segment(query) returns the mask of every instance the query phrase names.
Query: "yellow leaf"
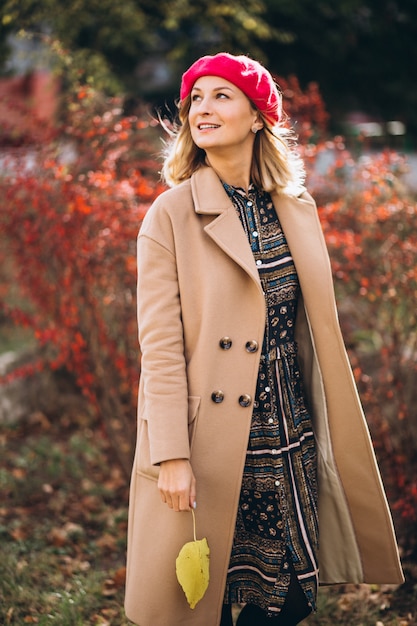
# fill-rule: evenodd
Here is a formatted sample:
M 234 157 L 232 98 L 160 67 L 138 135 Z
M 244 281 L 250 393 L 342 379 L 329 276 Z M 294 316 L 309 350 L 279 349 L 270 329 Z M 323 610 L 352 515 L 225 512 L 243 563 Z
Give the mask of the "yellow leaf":
M 185 544 L 181 549 L 176 560 L 176 573 L 178 581 L 184 592 L 191 609 L 194 609 L 197 604 L 203 597 L 207 589 L 209 582 L 209 556 L 210 552 L 206 537 L 200 540 L 196 539 L 194 511 L 192 509 L 194 532 L 194 540 Z

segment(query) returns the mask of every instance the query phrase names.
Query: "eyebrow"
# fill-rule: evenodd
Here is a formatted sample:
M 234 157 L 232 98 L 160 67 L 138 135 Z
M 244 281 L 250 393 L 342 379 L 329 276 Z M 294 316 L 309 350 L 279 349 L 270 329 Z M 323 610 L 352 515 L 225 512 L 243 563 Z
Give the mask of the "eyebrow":
M 216 87 L 212 90 L 215 91 L 222 91 L 227 90 L 232 91 L 234 90 L 230 87 L 225 85 L 223 86 Z M 191 91 L 202 91 L 202 89 L 198 87 L 193 87 Z

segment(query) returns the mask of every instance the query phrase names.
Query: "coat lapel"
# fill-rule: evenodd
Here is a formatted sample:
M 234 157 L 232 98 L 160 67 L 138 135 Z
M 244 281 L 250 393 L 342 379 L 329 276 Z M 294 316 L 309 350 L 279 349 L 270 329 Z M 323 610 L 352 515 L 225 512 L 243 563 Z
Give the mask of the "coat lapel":
M 309 315 L 313 316 L 323 307 L 320 307 L 321 298 L 328 298 L 329 288 L 333 289 L 330 263 L 325 242 L 314 201 L 306 192 L 302 197 L 297 198 L 283 195 L 272 194 L 272 198 L 283 230 L 285 235 L 296 267 L 305 304 Z
M 207 224 L 204 229 L 208 235 L 222 250 L 245 270 L 261 288 L 259 277 L 253 255 L 234 207 L 217 175 L 211 167 L 200 168 L 192 177 L 191 182 L 193 197 L 196 213 L 203 215 L 215 215 L 214 219 Z

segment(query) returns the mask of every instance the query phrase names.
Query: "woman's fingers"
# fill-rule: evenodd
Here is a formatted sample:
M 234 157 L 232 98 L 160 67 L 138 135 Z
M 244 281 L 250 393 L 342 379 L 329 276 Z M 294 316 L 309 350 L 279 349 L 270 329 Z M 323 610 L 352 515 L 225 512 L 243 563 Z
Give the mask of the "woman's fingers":
M 196 496 L 196 481 L 194 477 L 194 475 L 192 481 L 191 486 L 189 500 L 189 504 L 191 508 L 195 509 L 197 505 Z
M 176 459 L 162 462 L 160 466 L 158 485 L 162 502 L 166 503 L 168 507 L 176 511 L 187 511 L 194 505 L 196 497 L 196 484 L 190 463 L 185 459 Z

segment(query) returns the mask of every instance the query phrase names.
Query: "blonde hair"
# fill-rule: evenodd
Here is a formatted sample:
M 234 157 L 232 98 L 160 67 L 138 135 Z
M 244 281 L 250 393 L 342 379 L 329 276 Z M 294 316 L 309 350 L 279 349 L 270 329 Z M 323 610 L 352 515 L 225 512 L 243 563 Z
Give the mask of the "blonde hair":
M 303 163 L 297 151 L 295 137 L 291 129 L 282 121 L 274 127 L 258 110 L 258 114 L 264 125 L 255 138 L 251 170 L 251 180 L 257 187 L 269 192 L 286 193 L 292 195 L 299 195 L 304 189 L 305 172 Z M 175 186 L 190 178 L 194 172 L 206 163 L 206 156 L 205 151 L 199 148 L 192 139 L 188 118 L 191 101 L 191 96 L 187 96 L 179 107 L 179 120 L 171 130 L 162 122 L 163 126 L 170 136 L 170 140 L 166 144 L 162 174 L 163 180 L 170 186 Z M 252 107 L 257 110 L 252 103 Z

